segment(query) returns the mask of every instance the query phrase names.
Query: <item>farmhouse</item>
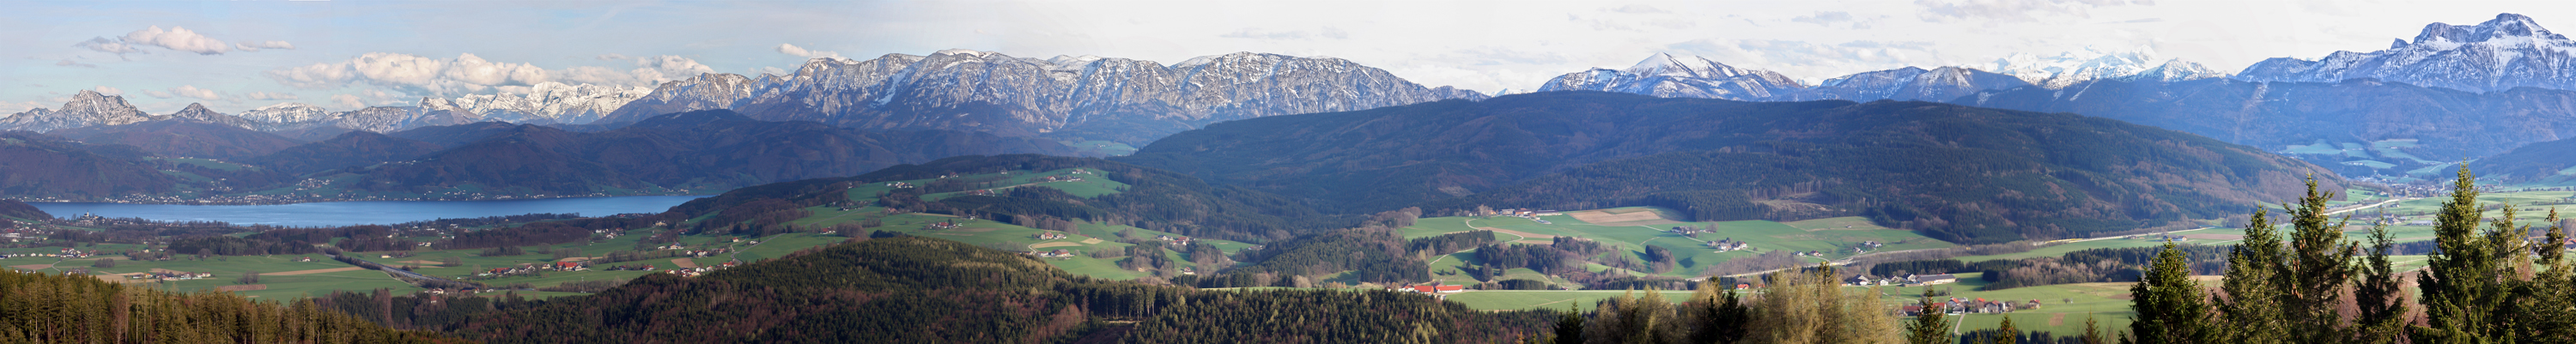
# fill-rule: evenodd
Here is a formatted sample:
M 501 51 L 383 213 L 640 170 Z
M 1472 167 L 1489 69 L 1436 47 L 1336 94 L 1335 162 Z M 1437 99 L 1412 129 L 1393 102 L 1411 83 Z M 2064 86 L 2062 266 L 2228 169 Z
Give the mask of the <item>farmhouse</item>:
M 1909 285 L 1924 285 L 1943 284 L 1956 282 L 1956 276 L 1949 274 L 1940 274 L 1938 275 L 1908 275 L 1905 279 Z
M 1448 294 L 1462 292 L 1464 291 L 1464 285 L 1438 285 L 1402 286 L 1390 289 L 1388 291 L 1403 292 L 1410 292 L 1424 294 Z

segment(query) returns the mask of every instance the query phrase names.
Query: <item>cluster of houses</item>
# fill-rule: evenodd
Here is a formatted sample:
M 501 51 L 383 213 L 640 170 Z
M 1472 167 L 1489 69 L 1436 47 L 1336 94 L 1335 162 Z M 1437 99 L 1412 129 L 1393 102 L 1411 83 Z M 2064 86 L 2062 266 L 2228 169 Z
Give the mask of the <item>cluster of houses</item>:
M 1792 251 L 1793 255 L 1801 257 L 1822 257 L 1824 256 L 1821 252 L 1817 251 Z
M 1714 249 L 1718 252 L 1723 252 L 1749 249 L 1749 244 L 1741 241 L 1734 241 L 1729 238 L 1719 240 L 1706 242 L 1708 246 Z
M 1862 274 L 1843 279 L 1843 284 L 1851 286 L 1914 286 L 1944 284 L 1956 282 L 1956 276 L 1949 274 L 1924 275 L 1910 274 L 1903 276 L 1895 276 L 1880 278 L 1874 278 L 1866 274 Z
M 1176 246 L 1185 246 L 1192 242 L 1194 239 L 1188 237 L 1165 235 L 1159 235 L 1155 238 L 1158 240 L 1166 241 L 1170 244 Z
M 54 253 L 26 253 L 0 254 L 0 259 L 9 258 L 27 257 L 38 258 L 58 258 L 69 259 L 86 258 L 95 255 L 97 252 L 84 251 L 73 248 L 63 248 Z
M 991 189 L 978 189 L 976 190 L 969 190 L 961 193 L 965 195 L 988 196 L 995 194 Z
M 1076 254 L 1068 249 L 1057 249 L 1052 251 L 1038 252 L 1034 253 L 1034 255 L 1044 258 L 1061 258 L 1072 257 Z
M 741 263 L 733 261 L 729 261 L 724 263 L 713 266 L 690 268 L 681 268 L 668 271 L 673 274 L 682 277 L 699 277 L 711 271 L 734 267 Z
M 1855 254 L 1867 253 L 1870 250 L 1884 246 L 1883 244 L 1872 241 L 1864 241 L 1863 243 L 1853 248 Z
M 1944 302 L 1936 302 L 1931 305 L 1932 309 L 1943 313 L 1961 314 L 1968 313 L 2006 313 L 2018 310 L 2031 309 L 2038 309 L 2043 305 L 2040 301 L 2035 299 L 2022 302 L 2015 302 L 2007 300 L 1998 300 L 1990 301 L 1982 298 L 1964 299 L 1954 297 Z M 1926 310 L 1923 306 L 1915 305 L 1909 305 L 1902 308 L 1907 316 L 1916 316 L 1924 314 Z
M 905 182 L 889 182 L 884 184 L 884 186 L 892 188 L 900 189 L 909 188 L 914 188 L 918 186 Z
M 212 278 L 214 274 L 208 273 L 202 273 L 175 271 L 156 269 L 155 271 L 129 274 L 123 275 L 130 279 L 149 279 L 166 281 L 171 280 L 188 280 Z
M 940 222 L 928 224 L 925 229 L 934 230 L 954 229 L 961 226 L 952 220 L 946 220 Z
M 1035 235 L 1035 238 L 1039 240 L 1050 240 L 1065 239 L 1070 236 L 1062 232 L 1052 231 L 1045 231 Z
M 1461 285 L 1450 285 L 1435 283 L 1428 285 L 1406 285 L 1393 287 L 1387 290 L 1393 292 L 1415 293 L 1428 295 L 1432 295 L 1436 298 L 1445 300 L 1445 295 L 1459 293 L 1465 291 L 1465 286 Z
M 1705 233 L 1713 233 L 1715 232 L 1714 228 L 1706 228 L 1682 226 L 1678 226 L 1664 232 L 1688 236 Z
M 1039 182 L 1076 182 L 1084 180 L 1082 177 L 1062 176 L 1046 176 L 1038 179 Z

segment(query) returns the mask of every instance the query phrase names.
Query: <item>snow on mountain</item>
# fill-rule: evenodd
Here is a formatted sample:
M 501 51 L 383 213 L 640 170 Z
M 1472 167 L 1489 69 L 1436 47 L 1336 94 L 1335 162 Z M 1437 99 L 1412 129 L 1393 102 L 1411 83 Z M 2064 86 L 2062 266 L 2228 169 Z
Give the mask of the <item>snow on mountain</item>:
M 288 102 L 266 106 L 243 112 L 237 116 L 256 122 L 273 124 L 280 123 L 305 123 L 318 122 L 329 119 L 332 113 L 326 109 L 309 104 Z
M 1678 57 L 1668 54 L 1656 54 L 1626 69 L 1616 70 L 1598 68 L 1559 76 L 1538 88 L 1538 92 L 1573 90 L 1620 92 L 1670 97 L 1695 97 L 1753 101 L 1775 98 L 1806 87 L 1798 81 L 1771 71 L 1742 69 L 1698 57 Z
M 2248 81 L 2331 82 L 2362 78 L 2476 92 L 2492 92 L 2525 86 L 2576 91 L 2576 42 L 2542 28 L 2534 19 L 2522 15 L 2506 13 L 2472 27 L 2434 23 L 2427 25 L 2413 41 L 2398 40 L 2387 49 L 2371 52 L 2338 51 L 2320 59 L 2272 58 L 2248 67 L 2233 78 Z
M 574 85 L 552 82 L 534 84 L 526 94 L 508 94 L 468 95 L 449 100 L 456 108 L 476 114 L 487 119 L 518 123 L 549 124 L 557 123 L 572 124 L 588 123 L 604 117 L 629 102 L 650 93 L 653 89 L 641 87 L 624 87 L 590 84 Z
M 186 108 L 171 115 L 168 117 L 194 120 L 248 129 L 256 128 L 249 120 L 236 116 L 219 113 L 211 110 L 199 103 L 191 103 Z
M 0 119 L 0 130 L 23 130 L 41 132 L 63 129 L 99 125 L 120 125 L 167 118 L 166 116 L 151 116 L 128 103 L 120 96 L 105 95 L 91 90 L 81 90 L 59 110 L 33 109 Z
M 892 54 L 869 60 L 813 59 L 790 75 L 764 75 L 757 79 L 733 74 L 712 74 L 666 83 L 609 115 L 600 123 L 630 122 L 661 114 L 708 109 L 730 109 L 762 120 L 810 120 L 850 127 L 885 130 L 947 129 L 1014 135 L 1058 133 L 1139 143 L 1215 121 L 1278 115 L 1356 110 L 1450 99 L 1483 99 L 1483 93 L 1451 88 L 1430 88 L 1398 78 L 1386 71 L 1335 58 L 1239 53 L 1196 57 L 1168 65 L 1140 60 L 1091 56 L 1059 56 L 1047 59 L 1019 58 L 996 52 L 950 49 L 923 56 Z
M 1913 67 L 1860 73 L 1826 80 L 1813 87 L 1798 91 L 1775 100 L 1801 101 L 1838 99 L 1843 100 L 1866 101 L 1886 99 L 1899 100 L 1948 101 L 1985 90 L 2008 89 L 2032 85 L 2021 78 L 1964 67 L 1942 67 L 1930 70 Z
M 2018 53 L 1996 60 L 1990 71 L 2014 76 L 2032 84 L 2053 89 L 2063 88 L 2086 81 L 2103 79 L 2128 81 L 2139 80 L 2182 81 L 2224 77 L 2224 73 L 2213 72 L 2195 63 L 2174 59 L 2160 59 L 2151 48 L 2141 47 L 2125 51 L 2099 49 L 2094 47 L 2087 47 L 2081 50 L 2064 52 L 2051 56 L 2043 56 Z

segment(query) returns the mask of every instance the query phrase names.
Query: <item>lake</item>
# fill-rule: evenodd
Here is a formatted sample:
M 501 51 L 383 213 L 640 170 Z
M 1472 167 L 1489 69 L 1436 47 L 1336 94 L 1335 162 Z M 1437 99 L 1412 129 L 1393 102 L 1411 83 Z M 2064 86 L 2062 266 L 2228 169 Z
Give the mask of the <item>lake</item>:
M 257 224 L 318 227 L 369 224 L 390 224 L 448 218 L 471 218 L 538 213 L 574 213 L 586 216 L 601 216 L 625 213 L 660 213 L 669 208 L 703 196 L 629 196 L 613 197 L 473 201 L 374 201 L 326 202 L 272 205 L 181 205 L 94 203 L 27 203 L 57 217 L 70 218 L 86 213 L 113 218 L 141 218 L 159 221 L 219 221 L 242 225 Z

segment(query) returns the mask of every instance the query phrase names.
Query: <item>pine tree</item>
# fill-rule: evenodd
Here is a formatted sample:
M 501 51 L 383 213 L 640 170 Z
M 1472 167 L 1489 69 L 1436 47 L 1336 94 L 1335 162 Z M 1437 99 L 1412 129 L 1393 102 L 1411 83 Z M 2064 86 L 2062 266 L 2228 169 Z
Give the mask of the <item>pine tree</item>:
M 2004 315 L 1992 343 L 1997 344 L 2015 344 L 2021 332 L 2015 327 L 2009 315 Z
M 2497 279 L 2504 272 L 2499 265 L 2500 255 L 2491 244 L 2492 235 L 2481 235 L 2477 229 L 2482 212 L 2477 202 L 2474 179 L 2464 163 L 2457 173 L 2451 199 L 2445 202 L 2436 217 L 2436 245 L 2439 250 L 2428 257 L 2426 272 L 2418 276 L 2428 326 L 2412 327 L 2412 337 L 2417 343 L 2456 344 L 2502 343 L 2509 340 L 2495 331 L 2495 322 L 2488 312 L 2495 310 L 2502 297 Z M 2510 217 L 2499 221 L 2510 222 Z
M 2284 323 L 2281 279 L 2281 263 L 2285 254 L 2276 229 L 2268 220 L 2268 210 L 2258 209 L 2244 229 L 2245 236 L 2230 254 L 2229 267 L 2221 284 L 2225 297 L 2220 306 L 2230 343 L 2265 344 L 2286 343 L 2289 333 Z
M 2368 253 L 2362 260 L 2361 273 L 2355 285 L 2355 295 L 2359 310 L 2350 339 L 2357 343 L 2378 344 L 2396 343 L 2405 323 L 2409 308 L 2406 300 L 2408 293 L 2404 291 L 2394 266 L 2388 257 L 2394 248 L 2394 243 L 2386 223 L 2374 223 L 2370 231 L 2372 245 Z
M 2100 331 L 2097 320 L 2089 314 L 2086 318 L 2086 327 L 2085 332 L 2081 338 L 2082 344 L 2109 344 L 2105 334 Z
M 1735 289 L 1713 281 L 1700 284 L 1690 303 L 1699 309 L 1697 313 L 1698 325 L 1693 331 L 1690 341 L 1694 343 L 1710 343 L 1731 344 L 1740 341 L 1747 333 L 1745 327 L 1750 315 L 1750 310 L 1743 304 Z
M 2541 271 L 2534 277 L 2517 288 L 2514 298 L 2523 310 L 2515 313 L 2523 320 L 2517 321 L 2517 343 L 2576 343 L 2576 322 L 2576 273 L 2564 258 L 2568 233 L 2554 207 L 2547 216 L 2550 226 L 2543 242 L 2532 245 L 2537 257 L 2536 265 Z
M 1582 344 L 1586 343 L 1584 332 L 1586 325 L 1582 313 L 1572 305 L 1568 305 L 1569 309 L 1561 316 L 1555 327 L 1554 344 Z
M 2336 194 L 2319 191 L 2316 179 L 2311 175 L 2306 181 L 2307 191 L 2295 206 L 2285 205 L 2284 212 L 2291 217 L 2290 252 L 2285 271 L 2280 271 L 2276 280 L 2283 282 L 2279 289 L 2286 292 L 2279 305 L 2283 306 L 2281 313 L 2288 322 L 2288 335 L 2284 339 L 2296 342 L 2320 344 L 2341 342 L 2340 334 L 2346 333 L 2341 316 L 2333 306 L 2342 304 L 2342 296 L 2353 273 L 2352 261 L 2357 251 L 2357 246 L 2346 243 L 2342 229 L 2349 225 L 2349 216 L 2340 221 L 2331 221 L 2327 214 L 2327 203 Z
M 1952 337 L 1945 311 L 1929 297 L 1925 297 L 1919 303 L 1922 310 L 1919 314 L 1906 328 L 1906 339 L 1909 344 L 1944 344 L 1953 343 L 1957 340 Z
M 2199 284 L 2191 279 L 2184 253 L 2169 241 L 2159 253 L 2144 276 L 2131 290 L 2134 314 L 2129 337 L 2122 339 L 2123 343 L 2147 344 L 2218 343 L 2220 338 L 2210 324 L 2208 301 Z

